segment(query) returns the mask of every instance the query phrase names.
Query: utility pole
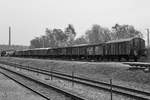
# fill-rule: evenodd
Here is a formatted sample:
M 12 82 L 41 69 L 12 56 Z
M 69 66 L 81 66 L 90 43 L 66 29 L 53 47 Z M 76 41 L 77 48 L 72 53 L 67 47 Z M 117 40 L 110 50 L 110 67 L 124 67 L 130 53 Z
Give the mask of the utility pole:
M 44 49 L 45 45 L 45 36 L 42 37 L 43 41 L 43 46 L 42 46 Z
M 147 27 L 146 31 L 147 29 L 147 44 L 149 48 L 149 29 Z
M 45 40 L 43 38 L 43 49 L 45 46 Z
M 9 46 L 11 46 L 11 27 L 9 25 Z

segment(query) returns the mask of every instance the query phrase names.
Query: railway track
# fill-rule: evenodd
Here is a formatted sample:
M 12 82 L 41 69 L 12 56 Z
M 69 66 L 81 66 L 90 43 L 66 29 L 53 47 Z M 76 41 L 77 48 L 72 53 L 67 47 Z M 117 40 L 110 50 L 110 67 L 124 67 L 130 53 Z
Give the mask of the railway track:
M 28 86 L 32 84 L 32 82 L 36 83 L 36 86 L 38 83 L 38 86 L 35 87 L 41 86 L 45 88 L 44 90 L 47 89 L 51 89 L 59 93 L 58 95 L 61 93 L 62 94 L 67 97 L 66 98 L 66 99 L 63 99 L 65 100 L 67 99 L 68 100 L 90 100 L 78 94 L 73 93 L 70 91 L 65 90 L 58 87 L 54 85 L 46 83 L 38 79 L 34 79 L 36 78 L 29 75 L 24 74 L 16 71 L 11 70 L 7 68 L 0 66 L 0 68 L 4 71 L 0 71 L 0 73 L 1 73 L 13 80 L 27 88 L 34 92 L 43 97 L 47 100 L 52 100 L 48 95 L 49 93 L 44 92 L 46 91 L 38 91 L 34 89 L 30 86 Z M 30 81 L 30 83 L 28 83 L 29 85 L 24 84 L 28 81 Z M 19 78 L 22 79 L 20 82 Z
M 142 62 L 125 62 L 122 64 L 130 65 L 132 67 L 129 69 L 140 69 L 145 71 L 146 72 L 150 72 L 150 63 Z
M 150 69 L 150 63 L 142 62 L 124 62 L 122 63 L 128 65 L 132 66 L 136 66 L 145 67 L 149 67 Z
M 115 85 L 111 85 L 107 83 L 96 81 L 88 79 L 78 77 L 69 75 L 56 72 L 49 71 L 42 69 L 38 69 L 30 66 L 26 66 L 19 64 L 10 63 L 4 62 L 0 62 L 0 63 L 12 66 L 13 67 L 21 68 L 27 70 L 28 70 L 42 74 L 51 76 L 52 77 L 60 78 L 65 80 L 72 81 L 77 83 L 82 84 L 96 88 L 101 89 L 108 91 L 112 91 L 114 93 L 127 96 L 133 98 L 140 100 L 150 100 L 150 92 L 143 91 L 129 88 L 121 86 Z M 110 90 L 110 87 L 112 87 L 112 90 Z

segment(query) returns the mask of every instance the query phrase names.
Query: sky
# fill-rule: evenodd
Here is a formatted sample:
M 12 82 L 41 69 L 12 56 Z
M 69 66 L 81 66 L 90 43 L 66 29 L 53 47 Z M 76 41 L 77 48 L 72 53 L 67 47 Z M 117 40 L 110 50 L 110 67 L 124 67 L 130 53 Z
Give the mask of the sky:
M 49 29 L 58 28 L 63 29 L 67 27 L 68 24 L 72 24 L 74 27 L 78 35 L 79 36 L 85 33 L 86 30 L 90 29 L 93 24 L 98 24 L 104 27 L 108 27 L 109 29 L 117 23 L 120 24 L 126 24 L 133 25 L 136 29 L 141 31 L 144 35 L 145 37 L 146 33 L 146 28 L 150 28 L 150 0 L 0 0 L 0 44 L 8 44 L 8 27 L 11 26 L 12 31 L 12 44 L 17 45 L 30 45 L 30 41 L 34 38 L 45 34 L 45 28 L 51 28 Z

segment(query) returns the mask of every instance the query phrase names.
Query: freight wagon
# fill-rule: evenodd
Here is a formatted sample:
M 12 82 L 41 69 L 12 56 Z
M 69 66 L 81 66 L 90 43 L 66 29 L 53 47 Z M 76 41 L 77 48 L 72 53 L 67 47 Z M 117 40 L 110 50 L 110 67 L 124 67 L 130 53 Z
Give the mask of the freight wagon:
M 129 38 L 127 39 L 116 40 L 112 41 L 106 42 L 106 44 L 104 48 L 105 48 L 105 57 L 109 59 L 109 58 L 111 59 L 118 58 L 120 60 L 121 58 L 125 58 L 126 60 L 133 59 L 136 61 L 137 61 L 137 60 L 140 56 L 144 56 L 145 54 L 145 41 L 141 38 Z
M 36 57 L 49 58 L 53 58 L 70 59 L 88 59 L 101 60 L 106 59 L 111 60 L 116 59 L 120 60 L 123 58 L 127 60 L 132 59 L 136 60 L 135 61 L 142 56 L 146 55 L 145 54 L 145 42 L 142 38 L 136 37 L 135 38 L 131 38 L 125 39 L 115 40 L 103 43 L 97 44 L 88 45 L 88 44 L 77 45 L 69 47 L 50 48 L 40 48 L 32 49 L 21 51 L 16 51 L 13 56 L 22 57 Z

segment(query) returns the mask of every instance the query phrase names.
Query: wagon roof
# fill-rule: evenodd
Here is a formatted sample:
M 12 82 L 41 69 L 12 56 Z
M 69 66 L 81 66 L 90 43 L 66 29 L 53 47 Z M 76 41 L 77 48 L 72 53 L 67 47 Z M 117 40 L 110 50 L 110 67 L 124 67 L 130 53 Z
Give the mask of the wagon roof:
M 35 49 L 30 49 L 18 50 L 16 51 L 23 51 L 36 50 L 47 50 L 51 48 L 33 48 Z
M 90 45 L 88 44 L 79 44 L 77 45 L 73 45 L 72 47 L 84 46 Z
M 87 46 L 100 45 L 105 44 L 103 43 L 98 43 L 96 44 L 81 44 L 72 46 L 72 47 L 76 47 Z
M 106 42 L 107 43 L 113 43 L 124 42 L 131 41 L 133 39 L 138 38 L 140 37 L 131 37 L 133 38 L 122 39 L 114 40 Z
M 32 49 L 27 49 L 30 50 L 43 50 L 52 49 L 50 48 L 36 48 Z

